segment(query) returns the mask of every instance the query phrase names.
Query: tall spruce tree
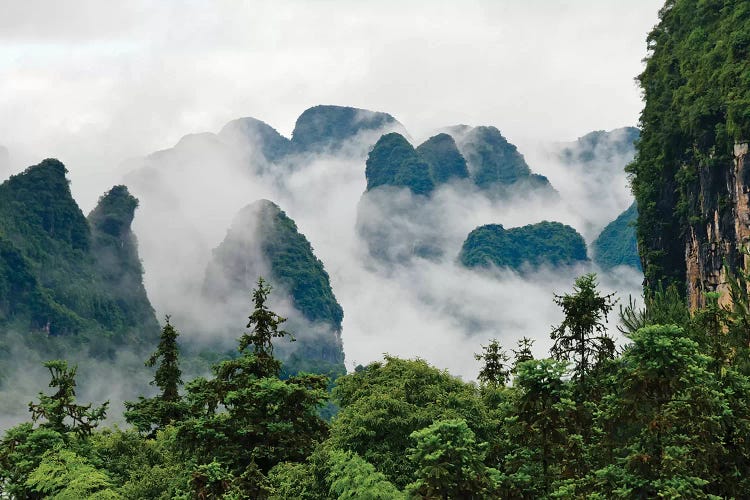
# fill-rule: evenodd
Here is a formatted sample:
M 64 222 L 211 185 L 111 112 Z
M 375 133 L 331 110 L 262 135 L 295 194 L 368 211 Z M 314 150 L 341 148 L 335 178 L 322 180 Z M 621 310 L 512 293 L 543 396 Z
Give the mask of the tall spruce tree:
M 507 364 L 510 358 L 497 339 L 491 339 L 490 343 L 486 346 L 481 346 L 483 353 L 473 355 L 477 361 L 483 361 L 484 364 L 479 373 L 478 378 L 483 385 L 493 387 L 497 387 L 505 385 L 508 381 L 510 377 L 510 368 Z
M 40 426 L 51 429 L 63 435 L 70 432 L 83 436 L 87 436 L 91 434 L 101 420 L 105 419 L 108 402 L 97 408 L 92 408 L 92 404 L 80 405 L 76 403 L 75 380 L 77 365 L 70 368 L 65 360 L 54 360 L 43 363 L 52 376 L 49 386 L 57 389 L 54 394 L 48 395 L 43 393 L 39 393 L 39 403 L 29 403 L 29 410 L 32 415 L 32 421 L 45 420 Z
M 146 432 L 153 436 L 157 430 L 162 429 L 167 425 L 181 419 L 185 412 L 185 406 L 179 393 L 179 387 L 183 382 L 181 378 L 182 373 L 179 364 L 179 347 L 177 340 L 179 333 L 170 322 L 170 316 L 167 314 L 157 349 L 144 364 L 149 367 L 154 367 L 160 361 L 151 385 L 156 385 L 162 392 L 154 398 L 146 398 L 140 397 L 138 402 L 124 402 L 126 409 L 124 413 L 126 421 L 135 427 L 141 432 Z
M 267 474 L 271 468 L 282 462 L 298 462 L 304 460 L 327 434 L 327 425 L 317 414 L 327 395 L 327 378 L 319 375 L 298 375 L 285 380 L 279 378 L 281 362 L 273 356 L 273 339 L 290 335 L 279 327 L 286 320 L 269 309 L 266 303 L 272 288 L 260 277 L 252 294 L 254 308 L 247 325 L 248 330 L 239 338 L 240 357 L 218 363 L 212 367 L 214 379 L 198 378 L 187 385 L 187 399 L 190 416 L 178 425 L 178 441 L 199 465 L 196 474 L 203 474 L 205 468 L 228 471 L 228 479 L 220 483 L 226 485 L 224 492 L 239 491 L 253 498 L 265 498 L 269 495 Z
M 575 279 L 573 294 L 555 295 L 554 302 L 562 308 L 565 315 L 563 322 L 551 332 L 551 338 L 555 341 L 550 351 L 554 359 L 573 363 L 573 376 L 585 394 L 586 384 L 586 377 L 601 361 L 613 357 L 615 348 L 613 339 L 606 333 L 606 321 L 609 313 L 614 307 L 614 294 L 601 295 L 597 288 L 596 274 L 590 273 Z

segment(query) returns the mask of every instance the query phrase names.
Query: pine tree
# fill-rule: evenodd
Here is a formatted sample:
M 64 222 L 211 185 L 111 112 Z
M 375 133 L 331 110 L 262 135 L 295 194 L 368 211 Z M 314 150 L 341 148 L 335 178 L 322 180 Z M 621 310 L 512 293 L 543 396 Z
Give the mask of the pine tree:
M 319 375 L 299 375 L 282 381 L 279 376 L 282 363 L 273 356 L 273 339 L 290 335 L 279 327 L 286 320 L 268 309 L 266 303 L 272 288 L 260 277 L 252 295 L 254 308 L 247 325 L 248 330 L 239 339 L 240 358 L 220 362 L 212 368 L 215 376 L 211 381 L 200 377 L 187 385 L 187 398 L 190 416 L 178 425 L 178 438 L 183 448 L 192 453 L 195 460 L 204 467 L 215 462 L 217 467 L 227 471 L 234 479 L 228 483 L 255 498 L 266 498 L 268 483 L 266 476 L 272 467 L 282 462 L 302 461 L 325 436 L 327 429 L 326 423 L 318 416 L 318 410 L 326 399 L 327 378 Z
M 510 369 L 507 363 L 510 358 L 497 339 L 492 339 L 488 346 L 482 346 L 483 353 L 473 355 L 477 361 L 484 361 L 484 365 L 480 371 L 478 377 L 479 381 L 484 385 L 492 387 L 497 387 L 505 385 L 508 381 L 510 377 Z
M 29 410 L 32 415 L 32 421 L 36 422 L 40 419 L 46 420 L 41 426 L 51 429 L 62 434 L 73 432 L 81 436 L 89 436 L 101 420 L 105 419 L 108 402 L 97 408 L 92 408 L 92 404 L 84 405 L 76 405 L 75 378 L 77 367 L 68 368 L 67 362 L 63 360 L 54 360 L 43 363 L 45 367 L 49 369 L 51 377 L 50 386 L 58 389 L 53 395 L 39 393 L 39 403 L 29 403 Z
M 578 382 L 581 389 L 586 389 L 586 376 L 602 361 L 613 357 L 615 348 L 613 339 L 606 332 L 606 322 L 608 314 L 614 307 L 613 294 L 601 295 L 597 289 L 596 275 L 592 273 L 584 275 L 576 279 L 573 294 L 555 295 L 554 302 L 562 307 L 565 317 L 562 323 L 552 331 L 551 338 L 555 341 L 550 354 L 559 361 L 568 361 L 573 363 L 573 376 Z
M 156 385 L 161 390 L 161 394 L 153 398 L 146 398 L 140 397 L 138 402 L 124 402 L 127 409 L 124 413 L 126 421 L 137 428 L 141 432 L 145 432 L 153 436 L 157 430 L 162 429 L 169 424 L 184 418 L 185 406 L 179 393 L 179 386 L 183 383 L 179 366 L 179 347 L 177 342 L 178 332 L 170 323 L 170 315 L 165 317 L 165 325 L 162 329 L 160 341 L 156 350 L 144 364 L 149 367 L 153 367 L 161 359 L 151 385 Z

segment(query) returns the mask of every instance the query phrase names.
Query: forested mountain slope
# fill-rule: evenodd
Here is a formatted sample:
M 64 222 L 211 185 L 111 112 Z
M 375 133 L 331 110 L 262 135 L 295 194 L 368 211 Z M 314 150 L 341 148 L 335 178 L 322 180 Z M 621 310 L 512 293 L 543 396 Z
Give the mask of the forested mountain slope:
M 635 161 L 628 167 L 639 210 L 638 242 L 649 287 L 673 283 L 686 293 L 693 308 L 704 304 L 704 291 L 727 291 L 724 262 L 732 272 L 746 267 L 750 261 L 742 251 L 750 236 L 750 176 L 747 164 L 750 120 L 750 8 L 745 1 L 727 0 L 710 2 L 684 0 L 667 2 L 660 14 L 660 22 L 648 36 L 650 54 L 639 80 L 645 100 L 640 122 L 641 134 Z
M 142 282 L 143 272 L 130 226 L 137 203 L 124 186 L 117 186 L 101 198 L 98 206 L 87 220 L 71 195 L 64 165 L 57 160 L 48 159 L 12 177 L 0 186 L 0 292 L 0 317 L 5 329 L 13 329 L 22 332 L 43 332 L 53 335 L 107 335 L 115 343 L 152 341 L 159 330 Z

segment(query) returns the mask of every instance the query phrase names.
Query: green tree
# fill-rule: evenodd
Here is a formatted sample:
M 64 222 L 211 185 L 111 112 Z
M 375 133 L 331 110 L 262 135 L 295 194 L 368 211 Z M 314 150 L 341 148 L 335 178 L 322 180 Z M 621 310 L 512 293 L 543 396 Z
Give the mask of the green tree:
M 518 364 L 514 381 L 514 407 L 505 422 L 505 428 L 509 435 L 511 446 L 502 463 L 501 489 L 505 497 L 537 498 L 548 495 L 554 482 L 560 477 L 562 459 L 569 439 L 568 430 L 575 408 L 569 385 L 562 378 L 567 369 L 566 364 L 552 359 L 527 360 Z
M 478 378 L 481 383 L 493 387 L 504 386 L 509 381 L 510 375 L 510 368 L 507 364 L 510 358 L 507 353 L 503 350 L 497 339 L 491 339 L 490 343 L 486 346 L 482 346 L 483 353 L 473 355 L 477 361 L 482 361 L 485 363 L 479 373 Z
M 495 494 L 495 481 L 499 472 L 493 469 L 488 469 L 483 462 L 486 454 L 487 443 L 477 443 L 473 432 L 464 419 L 438 420 L 424 429 L 412 433 L 410 437 L 415 443 L 415 447 L 411 449 L 410 458 L 417 465 L 415 481 L 407 486 L 407 490 L 419 498 L 438 499 L 475 499 L 486 498 Z
M 614 341 L 606 332 L 606 321 L 609 313 L 614 307 L 613 294 L 601 295 L 597 288 L 596 275 L 592 273 L 584 275 L 576 279 L 573 294 L 555 295 L 554 302 L 562 308 L 565 315 L 563 322 L 551 332 L 551 337 L 554 341 L 551 353 L 555 360 L 573 362 L 573 375 L 582 389 L 586 390 L 586 377 L 599 363 L 614 356 Z
M 716 377 L 710 370 L 711 358 L 701 353 L 698 344 L 685 336 L 684 330 L 674 325 L 664 326 L 656 325 L 641 329 L 632 335 L 632 344 L 627 348 L 620 361 L 620 370 L 616 377 L 615 391 L 604 398 L 600 424 L 610 435 L 611 442 L 617 443 L 614 462 L 595 473 L 599 490 L 608 495 L 623 498 L 706 498 L 723 450 L 722 417 L 730 412 Z
M 317 412 L 326 399 L 327 378 L 316 375 L 298 375 L 285 380 L 279 380 L 281 364 L 273 355 L 273 339 L 289 335 L 279 327 L 285 320 L 267 308 L 266 302 L 271 289 L 261 277 L 253 294 L 254 309 L 249 319 L 248 331 L 239 338 L 240 358 L 220 362 L 212 368 L 216 378 L 209 380 L 198 378 L 186 386 L 190 417 L 178 424 L 178 439 L 199 463 L 206 466 L 214 461 L 236 478 L 244 492 L 254 491 L 259 499 L 270 493 L 265 474 L 278 463 L 302 461 L 326 435 L 327 427 Z
M 147 399 L 140 397 L 138 402 L 124 402 L 127 410 L 124 414 L 126 420 L 140 431 L 149 433 L 153 436 L 157 430 L 162 429 L 171 422 L 180 420 L 183 416 L 185 409 L 179 391 L 179 386 L 183 383 L 181 377 L 182 373 L 179 366 L 179 347 L 177 342 L 178 332 L 170 323 L 170 317 L 167 314 L 157 349 L 144 364 L 149 367 L 153 367 L 161 359 L 154 378 L 151 384 L 156 386 L 161 390 L 161 394 L 156 397 Z
M 42 419 L 47 420 L 40 425 L 49 428 L 64 435 L 70 431 L 80 436 L 88 436 L 106 416 L 107 401 L 101 406 L 92 409 L 92 404 L 84 405 L 77 405 L 75 390 L 76 385 L 75 378 L 77 367 L 68 368 L 67 362 L 62 360 L 46 361 L 43 365 L 50 370 L 51 380 L 49 386 L 57 389 L 54 394 L 50 395 L 39 393 L 39 403 L 29 403 L 29 408 L 34 422 Z
M 519 364 L 525 361 L 534 360 L 532 349 L 535 340 L 525 336 L 517 341 L 517 349 L 512 350 L 514 356 L 512 370 L 514 372 L 516 371 Z
M 495 428 L 492 423 L 477 387 L 430 366 L 422 360 L 404 360 L 386 355 L 385 362 L 375 362 L 361 370 L 338 379 L 333 394 L 341 409 L 331 425 L 330 445 L 335 448 L 355 452 L 381 472 L 398 488 L 403 488 L 413 480 L 417 465 L 409 459 L 408 452 L 411 434 L 430 425 L 437 420 L 463 418 L 480 441 L 489 441 Z
M 76 403 L 75 386 L 76 367 L 68 368 L 67 362 L 60 360 L 44 362 L 52 377 L 49 386 L 58 389 L 51 395 L 39 393 L 39 403 L 29 403 L 29 410 L 32 415 L 32 422 L 23 423 L 8 430 L 0 444 L 0 493 L 6 493 L 15 498 L 35 498 L 39 496 L 28 482 L 31 474 L 37 468 L 48 453 L 65 448 L 78 448 L 84 446 L 101 420 L 105 418 L 108 402 L 97 408 L 92 408 L 92 404 L 80 405 Z M 35 429 L 33 423 L 43 420 Z

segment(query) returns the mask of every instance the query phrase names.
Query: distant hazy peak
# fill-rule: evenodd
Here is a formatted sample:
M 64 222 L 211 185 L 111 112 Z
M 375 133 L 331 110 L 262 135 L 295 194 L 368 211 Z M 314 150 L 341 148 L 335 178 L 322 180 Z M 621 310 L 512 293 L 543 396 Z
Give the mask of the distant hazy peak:
M 364 131 L 377 131 L 389 128 L 405 130 L 403 126 L 390 114 L 357 108 L 331 105 L 318 105 L 305 110 L 297 119 L 292 135 L 292 142 L 297 152 L 317 152 L 325 150 L 335 150 L 341 147 L 343 142 L 356 136 Z
M 466 161 L 460 152 L 453 137 L 444 132 L 431 137 L 420 145 L 416 150 L 422 159 L 429 165 L 433 181 L 436 185 L 442 184 L 450 181 L 454 179 L 464 179 L 469 177 L 469 173 Z
M 262 121 L 252 117 L 244 117 L 228 122 L 219 133 L 219 137 L 232 143 L 242 143 L 249 144 L 259 149 L 267 161 L 274 162 L 280 159 L 290 152 L 291 145 L 291 141 L 287 138 L 283 136 L 274 128 L 268 124 Z
M 571 164 L 577 163 L 586 164 L 596 161 L 611 161 L 616 158 L 621 157 L 629 161 L 635 153 L 635 147 L 634 143 L 640 136 L 640 130 L 635 127 L 622 127 L 608 131 L 600 130 L 590 132 L 579 138 L 574 142 L 562 144 L 559 154 L 560 159 L 566 163 Z

